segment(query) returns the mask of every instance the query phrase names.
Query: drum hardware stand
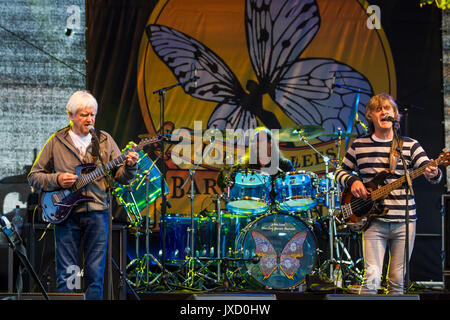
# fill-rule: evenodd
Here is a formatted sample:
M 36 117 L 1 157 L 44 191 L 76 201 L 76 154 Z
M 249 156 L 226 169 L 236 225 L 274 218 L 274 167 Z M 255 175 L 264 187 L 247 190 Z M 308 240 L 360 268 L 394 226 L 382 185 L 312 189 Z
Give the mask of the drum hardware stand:
M 126 194 L 131 196 L 132 203 L 130 204 L 124 202 L 121 198 L 116 196 L 124 207 L 129 208 L 131 207 L 132 214 L 134 215 L 134 219 L 132 219 L 132 218 L 126 209 L 125 210 L 126 213 L 129 220 L 130 221 L 132 221 L 131 225 L 136 227 L 141 223 L 142 219 L 142 217 L 138 209 L 138 207 L 132 192 L 131 193 L 131 189 L 130 185 L 128 185 L 123 188 L 126 189 Z M 113 194 L 116 195 L 116 191 L 113 191 Z
M 161 211 L 161 223 L 160 223 L 162 231 L 162 271 L 161 279 L 164 287 L 168 288 L 170 285 L 167 280 L 165 268 L 166 258 L 166 243 L 165 238 L 166 234 L 165 225 L 165 217 L 167 209 L 167 199 L 164 190 L 165 190 L 166 174 L 166 165 L 164 157 L 165 151 L 165 145 L 166 133 L 164 132 L 165 118 L 165 100 L 166 92 L 174 88 L 179 86 L 183 86 L 188 83 L 193 82 L 194 87 L 196 87 L 196 81 L 199 79 L 196 75 L 195 69 L 193 69 L 194 72 L 191 71 L 190 77 L 187 81 L 183 82 L 178 82 L 170 86 L 159 89 L 152 92 L 159 95 L 160 111 L 160 122 L 162 134 L 162 138 L 160 141 L 162 158 L 161 165 L 162 166 L 161 171 L 162 175 L 161 180 L 162 200 Z M 149 29 L 146 29 L 148 35 Z
M 230 291 L 230 288 L 236 286 L 228 274 L 228 270 L 231 270 L 230 264 L 234 262 L 251 262 L 255 263 L 259 262 L 259 257 L 255 256 L 255 257 L 247 259 L 243 258 L 226 258 L 228 257 L 214 258 L 201 257 L 197 259 L 212 262 L 216 261 L 221 268 L 221 274 L 223 275 L 223 279 L 218 283 L 222 283 L 222 285 L 218 287 L 214 288 L 214 290 L 221 290 Z M 239 270 L 238 268 L 235 272 Z
M 183 184 L 180 188 L 183 189 L 189 179 L 191 186 L 190 184 L 191 193 L 189 197 L 190 199 L 190 212 L 191 226 L 188 232 L 190 235 L 189 242 L 189 246 L 188 268 L 188 282 L 189 280 L 188 286 L 192 287 L 194 284 L 194 276 L 195 262 L 197 261 L 202 267 L 202 269 L 206 267 L 195 257 L 195 241 L 194 206 L 195 197 L 194 184 L 194 178 L 198 168 L 203 161 L 205 156 L 210 153 L 214 145 L 214 136 L 211 136 L 210 140 L 210 144 L 204 153 L 203 153 L 202 157 L 195 167 L 194 169 L 189 169 L 189 178 L 185 180 Z
M 149 197 L 149 183 L 154 180 L 149 180 L 149 176 L 151 172 L 152 167 L 156 161 L 155 159 L 152 165 L 144 174 L 136 189 L 138 189 L 145 180 L 146 182 L 146 212 L 147 216 L 145 226 L 145 232 L 144 230 L 146 247 L 144 256 L 139 260 L 139 240 L 142 233 L 139 228 L 142 224 L 143 219 L 136 201 L 129 185 L 127 186 L 130 197 L 131 195 L 132 205 L 124 204 L 131 208 L 136 220 L 131 225 L 136 227 L 136 259 L 132 261 L 127 265 L 127 269 L 134 264 L 136 264 L 136 282 L 133 284 L 137 287 L 140 287 L 140 281 L 142 281 L 146 289 L 154 284 L 161 276 L 161 274 L 155 274 L 150 271 L 149 262 L 150 258 L 162 271 L 163 267 L 156 257 L 155 257 L 150 253 L 149 242 L 149 236 L 151 232 L 150 227 L 150 215 L 149 206 L 150 202 Z M 154 278 L 150 282 L 150 275 Z M 155 211 L 156 213 L 156 201 L 155 203 Z M 151 224 L 154 225 L 155 221 Z M 132 221 L 129 215 L 130 221 Z
M 327 196 L 325 202 L 327 206 L 328 210 L 329 226 L 329 237 L 330 259 L 330 265 L 329 268 L 330 279 L 334 272 L 334 263 L 335 265 L 334 252 L 333 248 L 334 246 L 335 226 L 335 222 L 334 209 L 335 211 L 334 202 L 334 197 L 330 198 L 328 197 L 330 188 L 329 187 L 328 175 L 329 171 L 329 166 L 330 158 L 324 155 L 308 142 L 306 138 L 299 133 L 298 136 L 300 141 L 304 142 L 318 154 L 323 158 L 325 165 L 326 187 L 325 192 Z
M 221 203 L 220 201 L 223 196 L 224 195 L 217 195 L 216 202 L 217 222 L 217 251 L 216 249 L 217 258 L 221 258 L 222 255 L 221 250 L 221 240 L 222 220 L 221 207 Z M 218 261 L 217 268 L 217 281 L 220 282 L 221 280 L 221 261 Z

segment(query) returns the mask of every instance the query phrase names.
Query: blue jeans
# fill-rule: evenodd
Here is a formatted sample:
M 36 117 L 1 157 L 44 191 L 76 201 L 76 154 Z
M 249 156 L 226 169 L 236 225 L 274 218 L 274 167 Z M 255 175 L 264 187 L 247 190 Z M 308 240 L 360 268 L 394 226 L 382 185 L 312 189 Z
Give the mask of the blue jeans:
M 56 259 L 57 292 L 76 292 L 77 289 L 81 289 L 81 280 L 79 271 L 83 268 L 78 266 L 78 259 L 81 245 L 83 242 L 84 271 L 84 275 L 86 286 L 85 299 L 90 300 L 99 300 L 103 298 L 103 286 L 108 237 L 109 222 L 108 220 L 109 216 L 108 211 L 95 211 L 84 213 L 71 213 L 67 220 L 60 224 L 55 225 Z
M 377 290 L 380 286 L 383 267 L 383 262 L 387 247 L 389 247 L 390 258 L 388 270 L 388 286 L 390 294 L 403 294 L 403 291 L 406 261 L 405 249 L 406 231 L 406 226 L 405 222 L 392 222 L 374 221 L 363 234 L 363 249 L 365 268 L 364 278 L 360 293 L 365 294 L 376 294 Z M 408 262 L 413 249 L 415 235 L 416 222 L 410 220 L 409 227 L 409 249 Z

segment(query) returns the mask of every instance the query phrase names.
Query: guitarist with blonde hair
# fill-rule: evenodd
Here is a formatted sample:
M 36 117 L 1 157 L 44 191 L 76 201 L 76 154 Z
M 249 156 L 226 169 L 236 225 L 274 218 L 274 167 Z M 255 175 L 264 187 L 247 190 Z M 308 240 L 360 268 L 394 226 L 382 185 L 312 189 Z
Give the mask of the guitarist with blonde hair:
M 77 270 L 80 247 L 82 245 L 84 261 L 84 275 L 86 286 L 85 298 L 89 300 L 93 299 L 98 300 L 103 298 L 103 285 L 109 227 L 108 196 L 107 190 L 108 182 L 104 175 L 79 189 L 78 193 L 65 197 L 73 202 L 73 208 L 63 221 L 56 223 L 54 228 L 57 284 L 57 292 L 75 292 L 81 281 L 76 281 L 75 277 L 79 276 Z M 98 107 L 96 99 L 89 93 L 85 91 L 77 91 L 70 98 L 66 106 L 66 110 L 70 121 L 68 126 L 55 132 L 47 141 L 33 165 L 28 176 L 29 185 L 45 194 L 58 190 L 73 190 L 75 185 L 83 180 L 77 174 L 77 168 L 86 166 L 93 167 L 102 167 L 102 164 L 119 157 L 121 153 L 113 138 L 106 132 L 93 130 Z M 135 152 L 129 152 L 123 162 L 111 171 L 111 176 L 122 184 L 127 184 L 133 180 L 137 171 L 137 162 L 139 155 Z M 42 208 L 50 206 L 54 201 Z
M 403 165 L 396 150 L 401 150 L 407 164 L 408 171 L 423 167 L 423 174 L 430 183 L 439 183 L 442 177 L 442 172 L 437 166 L 429 165 L 430 160 L 417 140 L 407 137 L 395 138 L 394 131 L 398 125 L 399 117 L 398 108 L 392 96 L 382 93 L 372 97 L 367 104 L 365 117 L 370 126 L 370 134 L 359 138 L 355 139 L 347 151 L 342 163 L 335 175 L 335 179 L 345 188 L 342 199 L 344 204 L 349 199 L 349 204 L 342 205 L 344 214 L 353 215 L 349 222 L 356 221 L 363 224 L 358 227 L 363 233 L 363 249 L 365 268 L 364 280 L 361 287 L 360 294 L 376 294 L 380 286 L 385 253 L 389 246 L 390 252 L 390 258 L 388 271 L 388 293 L 393 294 L 404 294 L 406 228 L 409 230 L 409 260 L 412 252 L 415 237 L 416 219 L 416 208 L 413 195 L 409 194 L 408 209 L 410 223 L 408 229 L 405 222 L 407 205 L 406 200 L 406 191 L 403 184 L 382 197 L 381 203 L 373 201 L 379 196 L 374 190 L 378 190 L 376 182 L 381 176 L 384 181 L 379 181 L 378 187 L 384 183 L 389 184 L 405 176 Z M 366 210 L 379 213 L 368 218 L 361 218 Z

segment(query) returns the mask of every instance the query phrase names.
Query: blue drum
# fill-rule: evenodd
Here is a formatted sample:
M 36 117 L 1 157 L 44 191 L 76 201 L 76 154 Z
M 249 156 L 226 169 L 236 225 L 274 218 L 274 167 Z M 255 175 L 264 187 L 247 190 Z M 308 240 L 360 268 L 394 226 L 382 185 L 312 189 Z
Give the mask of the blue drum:
M 308 171 L 296 171 L 292 172 L 289 172 L 280 177 L 275 180 L 275 188 L 276 192 L 275 201 L 279 211 L 283 213 L 305 211 L 314 208 L 317 204 L 316 193 L 317 195 L 317 184 L 318 178 L 316 174 Z
M 243 273 L 248 283 L 252 286 L 263 287 L 269 289 L 293 289 L 305 281 L 305 277 L 311 272 L 317 261 L 317 241 L 315 236 L 310 227 L 297 216 L 283 213 L 272 213 L 260 217 L 246 227 L 242 232 L 238 239 L 237 246 L 240 258 L 244 259 L 243 266 Z
M 161 220 L 160 223 L 159 250 L 157 258 L 162 259 L 163 237 L 165 240 L 165 260 L 170 263 L 177 264 L 183 262 L 187 257 L 191 255 L 190 246 L 191 242 L 190 240 L 191 234 L 189 231 L 191 227 L 191 220 L 190 216 L 179 214 L 169 214 L 165 216 L 165 239 L 163 236 L 161 228 Z M 198 230 L 207 228 L 207 218 L 202 218 L 194 217 L 194 234 L 195 256 L 199 256 L 209 248 L 204 247 L 204 245 L 201 240 L 201 235 Z
M 333 173 L 328 173 L 328 177 L 324 177 L 320 178 L 319 183 L 318 190 L 319 192 L 317 197 L 320 203 L 324 203 L 325 207 L 330 207 L 332 201 L 334 201 L 334 207 L 340 207 L 340 200 L 342 189 L 340 185 L 335 181 Z M 328 183 L 328 188 L 327 186 Z
M 236 258 L 236 242 L 241 232 L 252 220 L 253 216 L 245 215 L 240 215 L 225 213 L 223 213 L 221 218 L 222 218 L 221 228 L 220 253 L 220 257 Z
M 243 215 L 256 215 L 264 213 L 268 210 L 270 203 L 270 199 L 269 195 L 271 186 L 270 185 L 270 176 L 260 171 L 250 170 L 242 170 L 237 172 L 234 178 L 234 183 L 227 197 L 226 209 L 232 213 Z

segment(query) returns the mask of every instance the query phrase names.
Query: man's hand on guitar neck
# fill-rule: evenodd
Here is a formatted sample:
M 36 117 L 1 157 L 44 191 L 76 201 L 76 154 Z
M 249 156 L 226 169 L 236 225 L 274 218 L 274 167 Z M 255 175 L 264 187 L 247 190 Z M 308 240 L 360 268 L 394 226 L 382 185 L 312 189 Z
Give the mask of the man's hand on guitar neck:
M 57 179 L 60 186 L 65 189 L 70 188 L 75 182 L 78 178 L 78 176 L 77 175 L 65 172 L 66 173 L 63 173 L 59 174 Z
M 363 183 L 359 180 L 355 180 L 351 186 L 351 192 L 353 195 L 354 196 L 358 198 L 362 198 L 365 200 L 366 200 L 368 196 L 368 192 L 366 188 Z
M 427 179 L 431 179 L 437 176 L 439 172 L 439 170 L 437 166 L 435 165 L 429 165 L 425 170 L 424 175 Z M 430 161 L 434 163 L 434 160 L 432 160 Z

